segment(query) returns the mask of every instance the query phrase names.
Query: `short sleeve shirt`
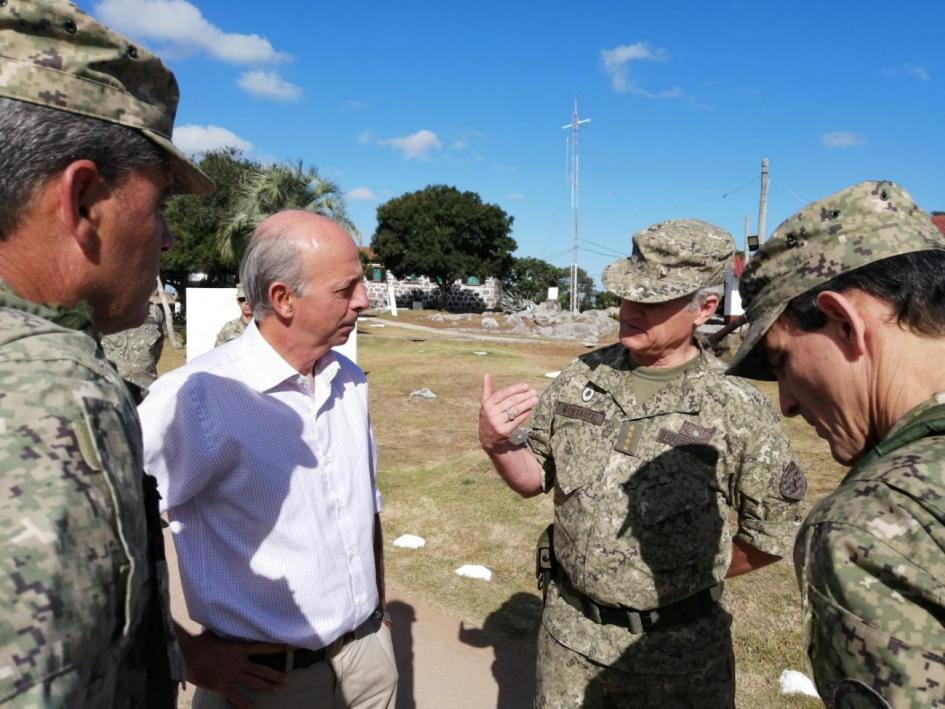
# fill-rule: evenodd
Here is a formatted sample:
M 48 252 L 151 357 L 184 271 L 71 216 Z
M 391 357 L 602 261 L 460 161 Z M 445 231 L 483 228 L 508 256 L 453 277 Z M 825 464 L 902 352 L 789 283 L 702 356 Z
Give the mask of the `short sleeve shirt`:
M 730 562 L 733 537 L 772 555 L 783 556 L 790 549 L 800 520 L 798 507 L 807 488 L 777 414 L 765 396 L 745 380 L 725 376 L 721 364 L 705 351 L 675 379 L 641 402 L 634 392 L 630 361 L 625 349 L 619 343 L 585 355 L 568 366 L 541 397 L 528 443 L 545 471 L 545 487 L 555 494 L 555 555 L 575 588 L 600 604 L 646 610 L 669 605 L 711 587 L 724 578 Z M 567 638 L 562 623 L 555 637 L 566 645 L 591 646 L 589 639 Z M 614 635 L 613 653 L 620 649 L 625 631 Z M 600 648 L 595 659 L 609 661 L 608 651 Z

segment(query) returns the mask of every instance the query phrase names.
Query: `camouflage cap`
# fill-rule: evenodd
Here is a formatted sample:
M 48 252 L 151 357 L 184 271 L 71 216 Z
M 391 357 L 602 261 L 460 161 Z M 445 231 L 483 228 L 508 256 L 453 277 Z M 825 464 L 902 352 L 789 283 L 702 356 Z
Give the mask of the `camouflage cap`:
M 632 235 L 632 256 L 617 260 L 606 267 L 601 277 L 605 288 L 621 298 L 640 303 L 653 303 L 664 302 L 690 294 L 704 287 L 720 285 L 724 279 L 724 271 L 734 252 L 735 246 L 730 233 L 700 220 L 686 219 L 662 222 L 650 226 Z
M 99 23 L 65 0 L 0 0 L 0 96 L 115 123 L 140 131 L 164 151 L 175 180 L 174 192 L 208 194 L 214 190 L 213 181 L 197 168 L 170 140 L 179 96 L 177 81 L 157 57 Z
M 925 213 L 917 207 L 908 193 L 895 183 L 887 181 L 869 181 L 860 183 L 808 205 L 780 225 L 747 265 L 742 275 L 739 290 L 749 327 L 728 371 L 732 374 L 765 380 L 774 380 L 760 347 L 764 335 L 785 310 L 790 300 L 842 274 L 883 259 L 916 251 L 945 249 L 945 239 Z

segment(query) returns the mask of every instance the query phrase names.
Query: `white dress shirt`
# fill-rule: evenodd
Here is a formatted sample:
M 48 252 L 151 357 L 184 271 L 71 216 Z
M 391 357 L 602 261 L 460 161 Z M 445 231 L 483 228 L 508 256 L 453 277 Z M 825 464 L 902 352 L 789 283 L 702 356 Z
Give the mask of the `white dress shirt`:
M 367 385 L 363 372 L 348 359 L 332 351 L 316 363 L 313 393 L 306 377 L 296 371 L 270 346 L 252 322 L 243 336 L 158 379 L 139 410 L 144 436 L 145 469 L 157 478 L 164 508 L 170 512 L 189 617 L 222 636 L 319 649 L 364 622 L 378 604 L 373 543 L 374 517 L 380 506 L 374 480 L 376 451 L 368 413 Z

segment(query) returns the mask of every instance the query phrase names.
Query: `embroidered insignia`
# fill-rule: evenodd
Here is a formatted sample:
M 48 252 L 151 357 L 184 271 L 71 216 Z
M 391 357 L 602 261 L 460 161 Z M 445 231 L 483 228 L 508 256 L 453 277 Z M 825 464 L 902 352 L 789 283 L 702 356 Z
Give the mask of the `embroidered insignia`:
M 639 443 L 641 426 L 640 422 L 630 421 L 626 421 L 621 428 L 614 445 L 614 449 L 623 453 L 630 454 L 635 454 L 637 448 Z
M 707 444 L 712 438 L 716 430 L 716 427 L 704 428 L 699 426 L 691 422 L 686 421 L 682 425 L 678 433 L 666 428 L 660 428 L 656 439 L 660 442 L 673 447 L 701 444 Z
M 596 411 L 575 405 L 558 402 L 555 407 L 555 414 L 585 421 L 594 425 L 599 426 L 604 422 L 605 418 L 604 412 Z
M 593 388 L 589 386 L 585 386 L 584 390 L 582 391 L 581 398 L 583 402 L 589 402 L 593 397 L 595 392 Z
M 792 461 L 783 470 L 781 474 L 779 489 L 781 495 L 785 498 L 789 500 L 799 501 L 803 499 L 807 489 L 807 482 L 805 476 L 796 463 Z

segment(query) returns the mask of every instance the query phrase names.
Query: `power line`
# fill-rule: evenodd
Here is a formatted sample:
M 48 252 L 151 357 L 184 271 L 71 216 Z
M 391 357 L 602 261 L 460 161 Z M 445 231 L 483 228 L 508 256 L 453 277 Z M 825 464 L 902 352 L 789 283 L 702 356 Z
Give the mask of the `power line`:
M 801 196 L 789 187 L 783 183 L 777 180 L 771 179 L 771 183 L 777 185 L 781 187 L 791 195 L 797 199 L 802 203 L 806 205 L 811 201 Z
M 598 255 L 605 256 L 611 258 L 617 258 L 624 257 L 624 254 L 614 253 L 607 253 L 593 249 L 589 248 L 585 246 L 582 250 L 586 252 L 593 253 Z
M 619 256 L 627 255 L 620 251 L 613 248 L 607 245 L 595 242 L 582 236 L 578 241 L 587 243 L 609 251 L 612 251 L 614 255 Z

